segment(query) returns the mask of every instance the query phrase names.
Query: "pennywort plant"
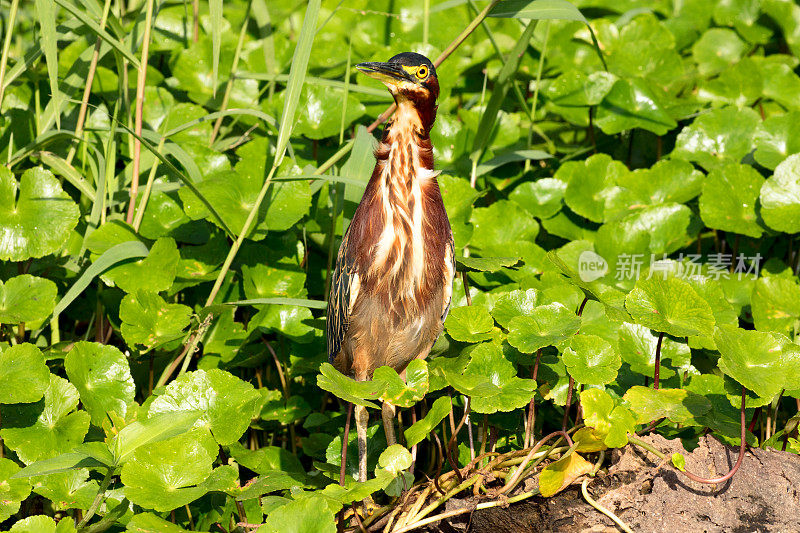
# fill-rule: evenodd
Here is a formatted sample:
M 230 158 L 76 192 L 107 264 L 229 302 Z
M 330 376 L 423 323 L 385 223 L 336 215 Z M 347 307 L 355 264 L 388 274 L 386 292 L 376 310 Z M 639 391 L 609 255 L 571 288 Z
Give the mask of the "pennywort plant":
M 719 484 L 734 475 L 747 445 L 799 454 L 800 202 L 800 8 L 789 1 L 699 3 L 539 0 L 408 2 L 167 1 L 0 0 L 0 440 L 0 528 L 16 532 L 187 531 L 409 531 L 481 509 L 555 495 L 577 482 L 592 505 L 587 486 L 610 462 L 608 450 L 634 444 L 664 458 L 642 435 L 655 432 L 691 447 L 706 433 L 741 450 L 735 466 L 709 480 L 685 471 L 690 480 Z M 373 167 L 374 135 L 393 110 L 387 92 L 354 76 L 353 63 L 387 58 L 409 49 L 435 58 L 442 87 L 433 142 L 441 187 L 459 255 L 452 310 L 429 360 L 413 362 L 402 376 L 384 367 L 365 383 L 341 375 L 325 361 L 324 308 L 332 260 Z M 371 409 L 367 482 L 357 483 L 357 446 L 347 421 L 354 404 Z M 375 410 L 382 399 L 399 406 L 397 445 L 386 448 Z M 454 498 L 472 497 L 468 506 L 451 506 Z M 676 470 L 686 470 L 680 454 L 671 458 Z

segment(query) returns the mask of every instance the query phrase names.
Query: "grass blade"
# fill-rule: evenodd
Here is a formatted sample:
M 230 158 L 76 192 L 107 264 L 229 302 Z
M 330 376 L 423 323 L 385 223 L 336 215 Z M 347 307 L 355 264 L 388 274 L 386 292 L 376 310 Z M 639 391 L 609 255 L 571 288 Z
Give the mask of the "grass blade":
M 262 298 L 247 300 L 242 300 L 230 302 L 225 302 L 224 305 L 240 306 L 247 305 L 288 305 L 305 307 L 313 309 L 325 309 L 327 306 L 327 301 L 306 299 L 286 298 L 276 297 L 274 298 Z
M 215 98 L 218 82 L 218 71 L 220 50 L 221 38 L 221 28 L 222 22 L 223 4 L 222 0 L 209 0 L 209 8 L 212 38 L 212 93 Z M 244 25 L 246 26 L 247 22 L 247 18 L 245 18 Z
M 128 241 L 114 246 L 105 252 L 87 268 L 84 272 L 72 286 L 54 308 L 53 315 L 58 315 L 62 312 L 86 289 L 93 279 L 101 274 L 113 266 L 125 260 L 144 257 L 148 255 L 149 251 L 147 247 L 140 241 Z
M 56 16 L 55 3 L 51 0 L 35 0 L 36 15 L 38 20 L 41 32 L 41 46 L 44 52 L 51 92 L 51 98 L 57 101 L 60 100 L 60 94 L 58 86 L 58 64 L 57 41 L 56 27 L 55 20 Z M 56 126 L 60 130 L 60 115 L 56 115 Z
M 134 67 L 139 68 L 139 61 L 121 42 L 110 34 L 84 12 L 65 0 L 53 0 L 64 8 L 84 24 L 97 35 L 99 36 L 132 63 Z
M 14 23 L 18 9 L 19 0 L 12 0 L 12 2 L 6 25 L 2 53 L 0 57 L 0 106 L 2 106 L 3 95 L 6 85 L 5 78 L 8 56 L 11 40 L 13 33 Z
M 306 12 L 296 48 L 294 52 L 285 94 L 284 105 L 280 122 L 278 139 L 276 145 L 276 153 L 273 166 L 278 167 L 282 162 L 294 122 L 294 117 L 303 85 L 314 37 L 316 33 L 315 28 L 321 0 L 310 0 Z
M 63 176 L 67 181 L 78 189 L 81 193 L 86 195 L 90 198 L 94 198 L 96 191 L 78 172 L 74 167 L 61 157 L 50 152 L 39 152 L 39 157 L 43 163 L 51 168 L 55 174 Z

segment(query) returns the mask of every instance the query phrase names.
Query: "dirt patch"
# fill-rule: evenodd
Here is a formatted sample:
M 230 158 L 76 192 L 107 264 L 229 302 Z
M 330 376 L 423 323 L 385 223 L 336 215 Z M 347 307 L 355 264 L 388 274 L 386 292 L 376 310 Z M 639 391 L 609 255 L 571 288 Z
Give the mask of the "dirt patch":
M 655 455 L 633 446 L 614 451 L 612 468 L 589 485 L 589 492 L 600 504 L 611 510 L 636 532 L 715 532 L 738 533 L 767 532 L 800 533 L 800 459 L 798 455 L 770 450 L 752 449 L 747 451 L 741 468 L 732 479 L 716 486 L 696 483 L 677 473 L 668 465 L 661 465 Z M 596 532 L 617 531 L 613 522 L 590 506 L 582 498 L 579 487 L 573 487 L 552 498 L 538 497 L 503 508 L 493 508 L 474 512 L 471 517 L 439 525 L 432 531 L 481 533 L 554 532 Z M 704 437 L 694 452 L 685 452 L 679 440 L 669 441 L 657 435 L 645 439 L 669 456 L 676 451 L 685 455 L 687 469 L 697 474 L 712 477 L 726 473 L 736 461 L 738 449 L 727 447 L 712 438 Z

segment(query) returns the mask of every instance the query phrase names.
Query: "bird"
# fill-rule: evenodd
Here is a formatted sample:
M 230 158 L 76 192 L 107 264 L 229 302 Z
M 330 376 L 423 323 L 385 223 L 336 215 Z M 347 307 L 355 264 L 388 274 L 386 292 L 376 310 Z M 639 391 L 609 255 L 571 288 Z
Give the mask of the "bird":
M 416 358 L 426 358 L 442 330 L 451 304 L 455 264 L 453 236 L 434 168 L 433 149 L 430 135 L 436 116 L 439 85 L 435 67 L 429 59 L 419 53 L 403 52 L 384 62 L 368 62 L 355 65 L 359 71 L 382 82 L 394 98 L 397 108 L 392 120 L 385 127 L 381 141 L 374 153 L 376 163 L 362 198 L 342 239 L 332 277 L 327 310 L 327 343 L 329 362 L 339 371 L 361 381 L 371 379 L 376 368 L 387 365 L 402 375 L 408 364 Z M 366 437 L 369 414 L 364 406 L 354 407 L 359 453 L 359 481 L 366 481 Z M 382 416 L 388 446 L 395 443 L 394 424 L 395 407 L 384 401 Z

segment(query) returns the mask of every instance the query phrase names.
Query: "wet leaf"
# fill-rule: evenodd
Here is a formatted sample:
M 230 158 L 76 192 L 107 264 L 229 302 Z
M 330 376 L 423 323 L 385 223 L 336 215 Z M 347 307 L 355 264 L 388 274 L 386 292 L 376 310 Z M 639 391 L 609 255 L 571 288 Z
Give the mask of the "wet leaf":
M 800 154 L 795 154 L 790 156 L 778 165 L 773 176 L 763 183 L 760 194 L 761 214 L 769 227 L 776 230 L 791 233 L 800 232 Z
M 37 347 L 28 343 L 24 343 L 9 347 L 0 353 L 0 404 L 12 404 L 38 402 L 44 395 L 50 384 L 50 374 L 43 355 Z
M 793 388 L 800 378 L 800 348 L 781 333 L 753 331 L 748 331 L 732 326 L 720 326 L 715 330 L 714 339 L 721 356 L 718 365 L 722 372 L 731 377 L 766 401 L 771 401 L 782 388 Z
M 70 232 L 77 225 L 79 213 L 78 207 L 61 187 L 60 183 L 51 172 L 40 167 L 30 169 L 24 172 L 19 183 L 8 169 L 4 166 L 0 171 L 0 261 L 21 261 L 31 258 L 39 258 L 57 251 L 66 242 Z
M 141 290 L 134 294 L 129 294 L 124 297 L 120 306 L 121 332 L 127 343 L 131 345 L 140 344 L 150 349 L 180 338 L 185 335 L 184 329 L 190 325 L 191 308 L 181 304 L 169 304 L 155 292 Z
M 65 358 L 64 366 L 71 383 L 78 389 L 83 406 L 90 414 L 94 425 L 101 426 L 108 413 L 113 412 L 119 416 L 125 417 L 128 405 L 134 401 L 135 387 L 127 359 L 115 346 L 82 341 L 75 344 Z
M 636 423 L 646 423 L 664 417 L 675 423 L 687 425 L 703 425 L 697 419 L 712 409 L 712 403 L 705 397 L 683 389 L 655 389 L 639 386 L 633 386 L 625 393 L 624 398 L 630 405 L 631 410 L 636 414 Z
M 455 340 L 462 342 L 479 342 L 490 339 L 493 335 L 494 322 L 484 306 L 465 306 L 457 308 L 451 310 L 445 322 L 445 327 L 449 335 Z
M 357 381 L 342 374 L 329 363 L 323 363 L 320 367 L 320 375 L 317 376 L 317 385 L 322 389 L 331 393 L 345 401 L 367 407 L 377 408 L 377 406 L 373 401 L 378 400 L 383 393 L 386 386 L 385 382 L 381 381 Z
M 260 407 L 261 396 L 252 385 L 227 372 L 217 369 L 212 369 L 206 372 L 202 370 L 186 373 L 170 383 L 164 392 L 152 401 L 149 407 L 148 417 L 162 413 L 171 413 L 191 411 L 199 411 L 203 413 L 197 425 L 208 427 L 219 444 L 226 445 L 238 440 L 248 427 Z
M 646 327 L 675 336 L 699 335 L 710 336 L 715 323 L 712 311 L 708 303 L 684 280 L 677 278 L 662 279 L 657 275 L 650 279 L 640 279 L 626 298 L 626 308 L 637 323 Z
M 760 121 L 758 114 L 750 108 L 740 109 L 727 107 L 711 111 L 696 118 L 693 123 L 685 127 L 678 135 L 673 156 L 697 163 L 709 171 L 727 161 L 738 163 L 752 150 L 753 139 Z
M 730 162 L 717 167 L 709 173 L 703 185 L 703 193 L 699 200 L 700 213 L 704 223 L 709 227 L 737 233 L 756 238 L 760 237 L 762 233 L 761 227 L 757 224 L 756 205 L 764 180 L 758 172 L 750 166 Z
M 571 376 L 579 383 L 586 385 L 603 385 L 614 381 L 621 364 L 621 358 L 615 346 L 600 337 L 581 333 L 572 337 L 569 343 L 569 347 L 564 350 L 562 358 Z
M 508 325 L 509 331 L 508 342 L 517 349 L 525 353 L 532 353 L 541 348 L 552 345 L 556 345 L 566 340 L 578 331 L 582 320 L 560 303 L 555 302 L 551 304 L 536 307 L 529 315 L 512 318 Z

